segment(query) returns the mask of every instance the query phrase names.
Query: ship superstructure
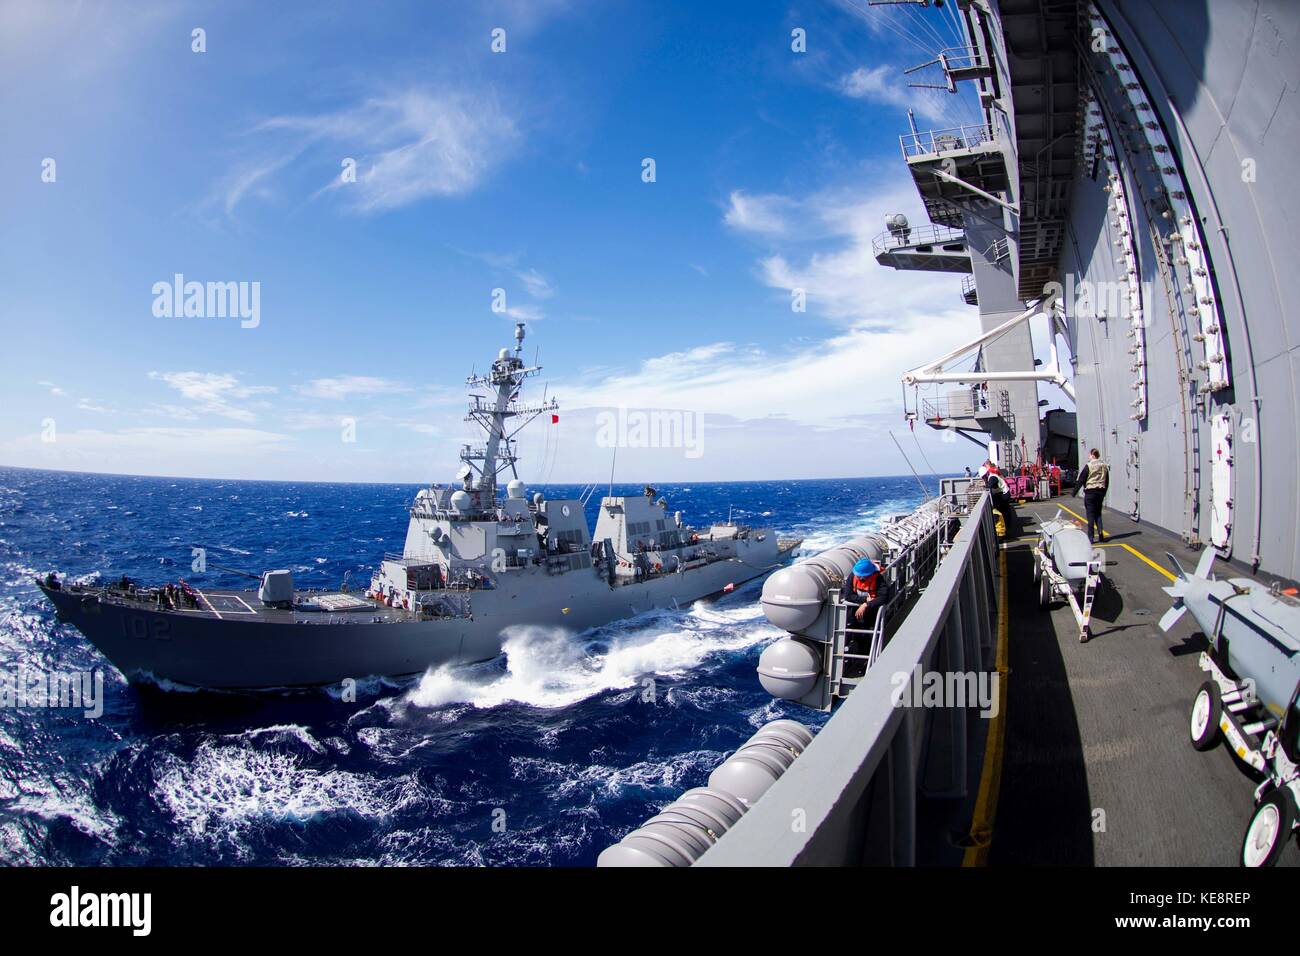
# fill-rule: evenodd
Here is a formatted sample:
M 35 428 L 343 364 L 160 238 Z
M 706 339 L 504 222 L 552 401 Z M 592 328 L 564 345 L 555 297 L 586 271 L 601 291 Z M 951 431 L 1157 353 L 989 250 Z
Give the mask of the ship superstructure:
M 1297 10 L 1286 3 L 1046 2 L 1042 0 L 957 0 L 966 43 L 930 64 L 954 91 L 969 83 L 976 91 L 983 122 L 953 129 L 907 131 L 900 139 L 902 155 L 931 224 L 917 229 L 895 216 L 875 243 L 878 262 L 891 267 L 964 274 L 958 295 L 979 309 L 980 333 L 903 378 L 920 390 L 910 416 L 985 441 L 1004 470 L 1056 456 L 1077 420 L 1077 443 L 1112 464 L 1109 505 L 1254 569 L 1289 579 L 1300 577 L 1296 420 L 1300 407 L 1292 353 L 1298 306 L 1283 292 L 1298 262 L 1291 236 L 1295 202 L 1283 187 L 1300 143 L 1296 78 Z M 1073 404 L 1040 421 L 1040 382 L 1059 385 Z M 1032 347 L 1029 322 L 1039 316 L 1048 337 Z

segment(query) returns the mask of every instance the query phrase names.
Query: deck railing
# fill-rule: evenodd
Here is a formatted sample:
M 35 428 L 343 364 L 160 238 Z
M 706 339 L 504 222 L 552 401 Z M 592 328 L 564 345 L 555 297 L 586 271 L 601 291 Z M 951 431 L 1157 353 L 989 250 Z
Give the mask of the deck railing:
M 958 151 L 975 149 L 996 143 L 996 136 L 992 127 L 986 124 L 956 126 L 944 129 L 910 132 L 899 137 L 904 159 L 938 156 Z
M 707 866 L 761 866 L 881 864 L 910 865 L 916 862 L 917 804 L 920 794 L 948 798 L 966 797 L 977 708 L 928 709 L 895 704 L 895 675 L 922 672 L 968 672 L 986 670 L 993 662 L 997 612 L 996 542 L 988 494 L 982 493 L 927 588 L 887 644 L 879 659 L 806 749 L 760 799 L 695 865 Z M 792 827 L 791 820 L 803 821 L 803 828 Z
M 881 233 L 873 239 L 873 254 L 877 256 L 889 249 L 919 245 L 938 245 L 962 243 L 964 249 L 965 237 L 964 230 L 930 224 L 896 231 L 892 230 Z

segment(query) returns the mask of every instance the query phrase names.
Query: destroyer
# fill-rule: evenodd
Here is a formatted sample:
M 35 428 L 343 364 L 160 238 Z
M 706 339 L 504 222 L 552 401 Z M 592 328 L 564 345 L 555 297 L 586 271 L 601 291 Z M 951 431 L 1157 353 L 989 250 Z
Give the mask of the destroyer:
M 548 499 L 539 491 L 529 499 L 518 476 L 515 437 L 534 417 L 557 409 L 554 400 L 529 405 L 518 401 L 525 380 L 541 370 L 521 361 L 524 325 L 518 324 L 515 350 L 502 349 L 487 374 L 469 377 L 468 387 L 487 389 L 493 397 L 472 393 L 467 418 L 486 432 L 483 445 L 462 447 L 455 486 L 433 485 L 416 493 L 402 553 L 385 555 L 365 594 L 296 591 L 290 571 L 270 569 L 261 575 L 257 592 L 137 587 L 125 579 L 112 586 L 61 584 L 52 573 L 38 583 L 64 621 L 75 625 L 126 677 L 210 688 L 239 689 L 321 685 L 372 675 L 407 676 L 443 663 L 484 661 L 500 654 L 504 632 L 514 624 L 557 626 L 576 631 L 655 608 L 674 607 L 731 589 L 777 568 L 799 542 L 777 538 L 773 531 L 727 523 L 694 530 L 649 487 L 642 496 L 603 496 L 593 537 L 583 512 L 594 485 L 579 499 Z M 499 497 L 498 480 L 512 476 Z

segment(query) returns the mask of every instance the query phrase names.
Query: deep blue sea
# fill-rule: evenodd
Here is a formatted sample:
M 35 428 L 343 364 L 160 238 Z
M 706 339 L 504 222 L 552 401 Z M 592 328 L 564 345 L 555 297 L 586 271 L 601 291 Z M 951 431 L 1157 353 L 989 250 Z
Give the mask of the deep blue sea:
M 493 663 L 437 669 L 416 680 L 368 682 L 356 702 L 343 701 L 337 689 L 255 696 L 130 688 L 73 627 L 59 624 L 31 579 L 52 569 L 82 581 L 127 575 L 148 584 L 184 577 L 202 587 L 245 587 L 247 581 L 221 572 L 190 574 L 191 544 L 209 546 L 208 562 L 250 570 L 288 566 L 300 587 L 337 587 L 346 572 L 363 585 L 385 550 L 400 550 L 415 486 L 191 480 L 0 469 L 0 667 L 17 672 L 105 670 L 103 717 L 88 720 L 81 711 L 0 707 L 0 862 L 11 864 L 320 864 L 591 865 L 602 850 L 690 787 L 703 785 L 710 771 L 761 724 L 783 715 L 818 724 L 819 714 L 775 702 L 759 687 L 754 668 L 763 646 L 780 635 L 758 610 L 759 582 L 681 611 L 657 611 L 580 634 L 525 629 Z M 805 538 L 804 553 L 822 549 L 920 501 L 913 477 L 656 486 L 691 525 L 734 518 Z M 642 679 L 655 676 L 656 700 L 642 701 Z M 548 497 L 577 496 L 577 487 L 547 486 Z

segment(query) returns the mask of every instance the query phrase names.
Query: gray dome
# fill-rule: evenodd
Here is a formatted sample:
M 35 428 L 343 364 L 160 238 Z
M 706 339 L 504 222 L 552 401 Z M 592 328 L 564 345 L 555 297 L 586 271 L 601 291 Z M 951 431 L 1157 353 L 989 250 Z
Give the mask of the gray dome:
M 516 499 L 521 499 L 525 498 L 525 485 L 523 481 L 519 479 L 513 479 L 507 485 L 507 494 L 509 498 Z
M 469 510 L 472 504 L 472 498 L 470 494 L 463 490 L 458 490 L 450 497 L 450 505 L 452 510 L 456 512 L 465 512 Z
M 766 616 L 771 623 L 784 630 L 798 632 L 810 627 L 816 620 L 821 611 L 829 581 L 825 575 L 803 564 L 781 569 L 772 574 L 764 584 L 761 597 L 761 605 Z
M 774 784 L 785 768 L 776 758 L 756 748 L 748 752 L 735 754 L 713 771 L 708 780 L 709 788 L 725 791 L 740 800 L 746 807 L 750 807 Z
M 758 671 L 760 683 L 767 692 L 780 699 L 797 700 L 811 692 L 818 681 L 821 671 L 821 661 L 819 653 L 807 643 L 788 636 L 766 647 L 759 658 Z M 777 736 L 783 732 L 777 731 L 772 734 Z

